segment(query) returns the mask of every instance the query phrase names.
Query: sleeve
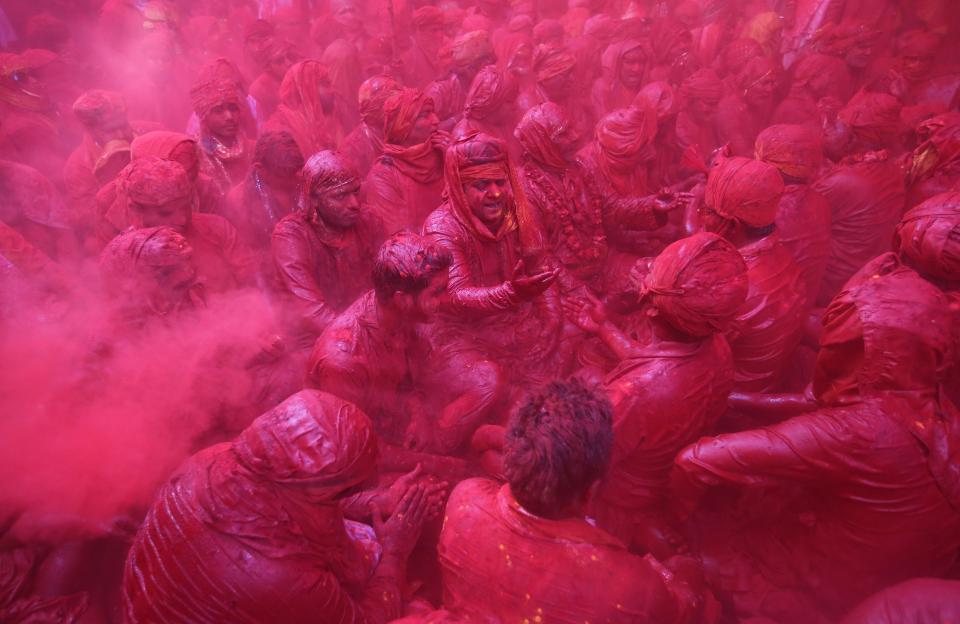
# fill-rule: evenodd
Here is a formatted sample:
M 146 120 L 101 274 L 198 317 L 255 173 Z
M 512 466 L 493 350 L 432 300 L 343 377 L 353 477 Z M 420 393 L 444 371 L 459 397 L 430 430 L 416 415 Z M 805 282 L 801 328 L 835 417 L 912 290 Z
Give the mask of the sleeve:
M 509 309 L 521 301 L 508 281 L 492 287 L 477 286 L 478 279 L 472 272 L 464 245 L 466 243 L 428 219 L 425 229 L 425 234 L 430 236 L 438 244 L 449 251 L 452 257 L 449 273 L 449 283 L 448 290 L 451 295 L 454 306 L 460 310 L 471 311 L 481 314 L 493 313 Z
M 362 596 L 356 599 L 342 586 L 338 578 L 330 572 L 324 571 L 314 577 L 310 588 L 303 593 L 297 592 L 291 601 L 282 601 L 278 604 L 275 596 L 268 596 L 264 598 L 285 613 L 271 612 L 271 621 L 298 622 L 315 622 L 319 616 L 321 621 L 348 624 L 384 624 L 401 616 L 401 594 L 398 579 L 390 574 L 382 572 L 379 567 L 364 589 Z
M 218 215 L 212 215 L 219 222 L 218 235 L 220 248 L 224 259 L 231 269 L 238 284 L 245 286 L 254 284 L 258 271 L 258 262 L 255 254 L 247 245 L 240 240 L 237 228 L 226 219 Z
M 314 277 L 313 272 L 316 268 L 311 261 L 311 255 L 309 251 L 309 244 L 300 233 L 281 222 L 275 229 L 271 239 L 273 257 L 278 276 L 284 288 L 299 304 L 302 309 L 301 316 L 319 333 L 337 316 L 327 302 Z
M 789 419 L 777 425 L 759 429 L 705 438 L 681 451 L 676 460 L 676 466 L 690 480 L 701 485 L 734 484 L 758 487 L 790 483 L 823 481 L 848 470 L 851 460 L 848 456 L 850 447 L 855 444 L 851 430 L 840 421 L 854 416 L 846 412 L 840 417 L 821 411 Z

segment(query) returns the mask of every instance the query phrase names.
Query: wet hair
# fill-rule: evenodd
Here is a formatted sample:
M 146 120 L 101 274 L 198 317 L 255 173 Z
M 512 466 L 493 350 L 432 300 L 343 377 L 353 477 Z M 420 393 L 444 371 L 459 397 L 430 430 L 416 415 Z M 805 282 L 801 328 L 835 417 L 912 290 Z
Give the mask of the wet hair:
M 528 511 L 536 515 L 550 517 L 583 496 L 592 484 L 605 473 L 610 457 L 613 438 L 612 421 L 613 406 L 600 389 L 578 379 L 556 381 L 528 396 L 512 415 L 507 427 L 504 462 L 506 478 L 517 501 Z
M 255 146 L 253 162 L 262 165 L 272 171 L 290 171 L 302 169 L 305 163 L 299 147 L 292 135 L 285 131 L 267 131 L 258 138 Z
M 425 289 L 431 277 L 440 271 L 446 271 L 452 262 L 450 253 L 428 238 L 408 231 L 401 231 L 390 237 L 380 248 L 375 263 L 372 276 L 377 298 L 382 301 L 388 300 L 397 291 L 409 294 L 415 294 Z

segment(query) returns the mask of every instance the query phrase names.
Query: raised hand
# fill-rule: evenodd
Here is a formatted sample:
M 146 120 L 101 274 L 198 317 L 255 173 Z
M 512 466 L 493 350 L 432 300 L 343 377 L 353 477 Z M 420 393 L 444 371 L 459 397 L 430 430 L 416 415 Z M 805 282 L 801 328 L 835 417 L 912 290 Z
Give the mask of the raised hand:
M 514 270 L 513 275 L 508 283 L 510 284 L 517 296 L 524 300 L 531 300 L 537 297 L 544 292 L 552 285 L 559 275 L 559 269 L 546 271 L 532 275 L 524 275 L 525 269 L 523 260 L 519 260 Z
M 371 503 L 371 507 L 374 529 L 386 555 L 390 554 L 404 560 L 408 558 L 420 537 L 424 523 L 429 518 L 432 511 L 431 502 L 424 484 L 418 483 L 408 489 L 390 516 L 385 522 L 382 518 L 380 508 L 376 502 Z

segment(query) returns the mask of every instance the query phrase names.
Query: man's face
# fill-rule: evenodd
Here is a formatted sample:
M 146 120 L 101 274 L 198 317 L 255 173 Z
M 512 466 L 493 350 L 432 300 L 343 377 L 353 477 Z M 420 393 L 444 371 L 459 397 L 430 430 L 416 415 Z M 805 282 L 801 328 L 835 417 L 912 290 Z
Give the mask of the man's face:
M 235 139 L 239 130 L 240 116 L 240 108 L 234 103 L 225 103 L 217 106 L 210 110 L 203 120 L 204 124 L 211 134 L 218 138 L 231 140 Z
M 716 103 L 707 101 L 699 98 L 690 98 L 687 102 L 687 110 L 692 118 L 699 122 L 706 122 L 712 119 L 715 111 Z
M 925 79 L 929 74 L 932 68 L 934 59 L 934 53 L 919 52 L 917 53 L 906 54 L 901 57 L 902 74 L 909 80 L 916 81 Z
M 298 56 L 291 50 L 273 57 L 267 64 L 267 72 L 273 76 L 276 80 L 281 81 L 289 68 L 295 64 L 299 60 Z
M 561 153 L 567 160 L 572 162 L 575 158 L 579 146 L 580 136 L 578 132 L 568 120 L 563 123 L 556 131 L 552 133 L 551 138 Z
M 416 294 L 412 313 L 413 321 L 422 323 L 431 322 L 436 318 L 438 312 L 445 304 L 448 299 L 448 272 L 445 268 L 435 272 L 429 279 L 429 283 L 425 289 Z
M 351 228 L 356 224 L 360 216 L 360 203 L 359 198 L 360 184 L 357 179 L 348 184 L 338 187 L 331 191 L 314 187 L 310 195 L 316 215 L 326 224 L 331 227 L 340 230 Z
M 778 83 L 777 77 L 772 70 L 747 87 L 745 91 L 745 99 L 752 108 L 759 109 L 769 108 L 773 102 L 774 96 Z
M 254 165 L 262 181 L 270 188 L 277 192 L 284 193 L 293 193 L 297 190 L 300 178 L 299 174 L 302 167 L 276 165 L 269 163 L 255 163 Z
M 193 250 L 188 244 L 179 256 L 174 264 L 153 267 L 152 274 L 157 290 L 169 294 L 172 301 L 178 301 L 184 297 L 186 293 L 196 282 L 197 274 L 192 258 Z
M 620 71 L 620 80 L 628 89 L 635 90 L 639 89 L 642 85 L 643 77 L 645 66 L 645 56 L 642 50 L 635 49 L 628 52 L 623 56 Z
M 415 145 L 426 142 L 439 126 L 439 119 L 435 112 L 433 103 L 427 103 L 423 107 L 414 123 L 412 130 L 407 140 L 407 144 L 411 145 Z
M 468 205 L 472 213 L 493 232 L 497 230 L 502 222 L 506 213 L 509 188 L 509 181 L 505 179 L 484 179 L 474 181 L 464 184 L 463 188 L 466 196 Z
M 563 100 L 570 94 L 573 88 L 573 81 L 574 75 L 572 70 L 571 70 L 546 79 L 540 82 L 540 85 L 546 93 L 551 99 L 556 101 Z
M 160 205 L 153 205 L 132 203 L 132 207 L 140 222 L 139 226 L 145 228 L 163 226 L 167 226 L 183 234 L 190 224 L 194 199 L 191 195 L 187 197 L 176 199 Z
M 102 147 L 111 141 L 118 140 L 123 140 L 129 142 L 133 140 L 133 131 L 125 116 L 123 118 L 109 121 L 90 130 L 91 136 L 97 145 Z

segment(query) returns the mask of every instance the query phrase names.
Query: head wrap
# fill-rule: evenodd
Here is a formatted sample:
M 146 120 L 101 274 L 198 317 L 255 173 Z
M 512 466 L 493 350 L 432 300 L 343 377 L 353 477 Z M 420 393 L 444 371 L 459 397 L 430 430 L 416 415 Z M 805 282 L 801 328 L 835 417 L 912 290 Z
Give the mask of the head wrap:
M 408 146 L 404 144 L 409 138 L 419 116 L 425 107 L 433 105 L 433 99 L 419 90 L 406 88 L 395 93 L 388 98 L 384 106 L 384 140 L 383 155 L 391 160 L 392 164 L 405 175 L 423 184 L 432 183 L 439 179 L 443 173 L 442 162 L 443 154 L 428 141 Z
M 549 79 L 571 71 L 576 67 L 576 58 L 564 49 L 544 46 L 537 46 L 534 52 L 533 59 L 533 69 L 538 82 L 543 82 Z
M 629 39 L 622 41 L 614 42 L 607 46 L 602 55 L 601 59 L 601 63 L 604 76 L 610 81 L 618 83 L 620 79 L 620 73 L 624 56 L 635 50 L 641 50 L 648 59 L 651 55 L 648 44 L 637 40 Z
M 709 172 L 705 195 L 706 204 L 722 217 L 739 221 L 751 227 L 764 227 L 773 224 L 784 186 L 780 173 L 774 166 L 756 160 L 739 157 L 735 157 L 724 160 Z
M 641 287 L 641 297 L 647 297 L 668 324 L 690 336 L 704 337 L 726 330 L 745 300 L 748 288 L 747 269 L 741 254 L 732 244 L 716 234 L 701 232 L 675 242 L 666 247 L 655 260 Z
M 960 112 L 948 112 L 926 120 L 917 127 L 916 134 L 923 142 L 915 148 L 908 168 L 907 183 L 911 185 L 923 180 L 942 168 L 960 159 Z
M 526 156 L 543 165 L 562 170 L 568 168 L 569 164 L 557 146 L 555 139 L 571 122 L 563 108 L 552 102 L 546 102 L 533 107 L 525 113 L 515 130 L 514 135 L 524 150 Z
M 240 90 L 235 80 L 212 77 L 209 79 L 195 82 L 190 91 L 191 102 L 194 110 L 202 121 L 215 107 L 233 103 L 239 110 L 242 106 L 242 99 Z
M 893 249 L 908 261 L 910 265 L 927 277 L 948 282 L 960 282 L 960 192 L 949 192 L 934 196 L 908 211 L 901 220 L 894 235 Z
M 603 13 L 601 14 L 592 16 L 585 21 L 583 29 L 583 34 L 604 42 L 609 40 L 615 34 L 617 25 L 616 20 L 612 17 Z
M 563 25 L 560 21 L 553 19 L 543 19 L 534 26 L 532 33 L 533 41 L 535 45 L 542 45 L 549 44 L 550 41 L 556 40 L 562 43 L 565 33 Z
M 444 14 L 443 10 L 431 5 L 427 5 L 419 8 L 414 11 L 412 17 L 413 26 L 417 29 L 421 29 L 429 27 L 444 27 Z
M 289 41 L 279 38 L 271 36 L 256 52 L 256 56 L 254 60 L 259 64 L 264 66 L 281 57 L 291 54 L 294 50 L 294 45 Z
M 188 260 L 190 256 L 190 246 L 183 236 L 171 228 L 162 226 L 149 228 L 128 229 L 111 240 L 101 253 L 99 261 L 99 271 L 103 285 L 112 293 L 120 294 L 129 292 L 130 288 L 142 285 L 142 281 L 153 268 L 173 266 Z
M 655 112 L 650 108 L 631 107 L 610 112 L 598 122 L 595 132 L 595 139 L 603 155 L 612 162 L 627 166 L 634 164 L 633 159 L 653 140 L 657 129 Z
M 852 129 L 855 135 L 875 146 L 883 146 L 898 138 L 903 129 L 900 118 L 902 105 L 898 99 L 891 95 L 884 93 L 862 92 L 853 97 L 837 117 Z
M 329 70 L 329 79 L 333 89 L 348 102 L 353 102 L 359 89 L 363 76 L 360 54 L 356 46 L 346 39 L 337 39 L 328 45 L 322 54 L 321 61 Z
M 833 56 L 822 54 L 809 54 L 798 61 L 793 69 L 793 85 L 798 86 L 807 86 L 819 97 L 832 94 L 838 94 L 848 87 L 851 79 L 850 74 L 845 62 L 841 59 Z
M 418 117 L 425 106 L 433 104 L 433 100 L 422 91 L 417 89 L 405 88 L 389 96 L 384 103 L 384 139 L 386 143 L 399 145 L 404 143 L 412 131 Z
M 915 29 L 905 33 L 898 38 L 897 45 L 898 52 L 900 56 L 933 56 L 936 52 L 942 40 L 936 35 L 925 30 Z
M 763 49 L 755 40 L 747 38 L 734 40 L 725 47 L 721 56 L 722 59 L 721 68 L 723 75 L 736 75 L 748 60 L 765 55 Z
M 823 160 L 822 139 L 819 131 L 807 125 L 793 125 L 783 124 L 769 127 L 761 132 L 756 139 L 755 148 L 756 159 L 777 167 L 783 174 L 805 181 L 810 180 L 820 168 Z
M 131 144 L 131 155 L 133 159 L 153 157 L 169 160 L 172 153 L 182 144 L 191 144 L 196 150 L 196 140 L 185 134 L 159 130 L 146 133 L 135 138 Z
M 179 163 L 154 157 L 147 157 L 132 161 L 120 176 L 119 180 L 122 193 L 133 203 L 155 206 L 162 205 L 172 201 L 190 196 L 195 189 L 189 179 L 187 173 Z
M 752 39 L 765 48 L 768 53 L 775 53 L 780 51 L 771 48 L 770 45 L 776 34 L 782 31 L 784 27 L 784 19 L 779 13 L 770 11 L 758 14 L 748 21 L 744 28 L 743 33 L 744 38 Z
M 85 128 L 92 129 L 108 126 L 119 125 L 127 121 L 127 109 L 125 101 L 121 94 L 114 92 L 102 90 L 91 90 L 82 94 L 74 103 L 72 108 L 75 116 Z
M 683 82 L 681 88 L 681 94 L 685 100 L 695 99 L 709 103 L 717 104 L 723 95 L 723 83 L 713 70 L 706 68 L 701 68 L 686 78 Z
M 402 88 L 400 84 L 395 78 L 385 75 L 378 75 L 369 78 L 362 83 L 358 91 L 358 99 L 359 111 L 362 119 L 366 124 L 376 125 L 378 130 L 382 128 L 384 109 L 387 99 Z
M 328 68 L 316 60 L 308 59 L 294 64 L 286 73 L 280 87 L 280 103 L 277 114 L 285 123 L 286 127 L 300 146 L 302 154 L 306 157 L 332 144 L 333 139 L 330 134 L 330 121 L 324 112 L 321 97 L 321 88 L 330 86 Z
M 499 139 L 480 133 L 453 143 L 446 152 L 444 167 L 444 194 L 456 219 L 476 237 L 493 241 L 498 240 L 510 232 L 519 229 L 520 240 L 525 254 L 535 254 L 542 250 L 542 242 L 522 189 L 514 174 L 514 170 L 510 163 L 507 148 Z M 482 179 L 505 179 L 510 181 L 511 190 L 509 199 L 510 205 L 499 231 L 493 233 L 472 213 L 463 188 L 463 184 Z
M 643 108 L 648 108 L 654 111 L 658 121 L 671 117 L 677 112 L 678 101 L 674 89 L 668 83 L 661 81 L 654 81 L 647 84 L 640 89 L 633 101 L 633 106 Z
M 310 196 L 314 190 L 319 188 L 331 193 L 360 181 L 359 175 L 345 159 L 335 152 L 329 150 L 325 150 L 312 155 L 303 166 L 300 205 L 301 210 L 308 210 L 311 205 Z
M 333 499 L 339 494 L 363 482 L 375 473 L 378 459 L 378 440 L 369 418 L 353 404 L 326 393 L 313 390 L 302 390 L 259 417 L 233 441 L 231 450 L 241 464 L 253 474 L 265 481 L 292 487 L 306 492 L 311 500 L 317 502 Z
M 475 30 L 461 35 L 454 40 L 451 45 L 451 56 L 454 67 L 464 68 L 474 64 L 478 61 L 487 58 L 495 60 L 494 53 L 488 32 L 483 30 Z
M 496 112 L 518 96 L 518 84 L 508 72 L 502 71 L 494 65 L 488 65 L 481 69 L 474 78 L 466 97 L 464 115 L 469 118 L 480 119 L 485 118 Z

